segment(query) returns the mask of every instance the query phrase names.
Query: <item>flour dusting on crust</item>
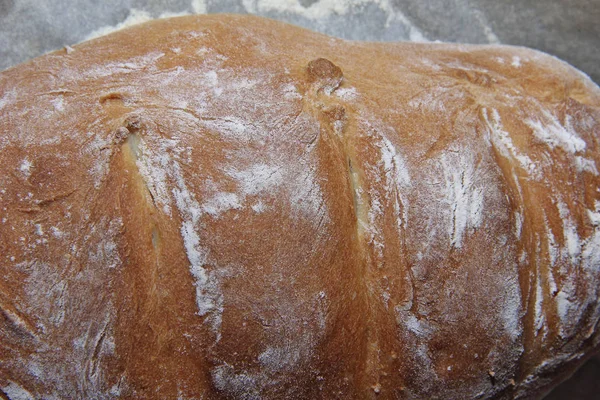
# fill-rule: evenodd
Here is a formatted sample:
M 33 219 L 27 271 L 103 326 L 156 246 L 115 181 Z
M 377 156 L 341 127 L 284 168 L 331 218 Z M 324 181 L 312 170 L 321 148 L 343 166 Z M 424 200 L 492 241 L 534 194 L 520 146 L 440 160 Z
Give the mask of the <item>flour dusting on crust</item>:
M 561 124 L 555 116 L 544 110 L 541 119 L 528 119 L 525 121 L 532 129 L 535 137 L 540 140 L 551 148 L 559 147 L 570 153 L 575 153 L 584 151 L 586 147 L 586 142 L 574 132 L 570 122 L 570 117 L 567 116 L 565 125 Z
M 595 112 L 597 101 L 592 90 L 581 94 L 580 75 L 522 49 L 436 45 L 349 43 L 241 15 L 162 21 L 104 38 L 3 73 L 0 121 L 7 127 L 1 138 L 0 233 L 11 244 L 0 265 L 10 287 L 0 284 L 1 329 L 7 333 L 0 356 L 11 375 L 1 382 L 2 390 L 15 398 L 154 396 L 189 398 L 228 396 L 242 398 L 349 397 L 367 390 L 386 396 L 402 384 L 408 396 L 430 398 L 492 397 L 544 385 L 544 374 L 582 356 L 599 342 L 600 220 Z M 245 8 L 278 13 L 296 12 L 303 18 L 344 16 L 351 7 L 375 6 L 394 13 L 390 22 L 404 20 L 388 1 L 320 2 L 307 6 L 291 0 L 278 4 L 266 1 L 245 1 Z M 321 56 L 343 71 L 342 85 L 333 92 L 309 92 L 308 64 Z M 572 90 L 564 102 L 551 85 L 557 78 Z M 117 41 L 150 28 L 158 34 L 139 41 Z M 168 374 L 161 387 L 139 383 Z M 139 140 L 132 163 L 126 149 Z M 137 352 L 138 343 L 150 343 L 151 351 Z M 206 1 L 191 4 L 196 11 L 206 10 Z M 288 34 L 295 40 L 276 40 Z

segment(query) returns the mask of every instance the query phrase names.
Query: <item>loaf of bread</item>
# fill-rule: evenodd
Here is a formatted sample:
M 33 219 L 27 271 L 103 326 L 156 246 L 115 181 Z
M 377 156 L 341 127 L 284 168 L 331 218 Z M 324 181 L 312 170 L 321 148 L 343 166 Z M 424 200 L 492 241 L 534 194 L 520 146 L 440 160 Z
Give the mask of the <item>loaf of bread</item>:
M 541 397 L 600 348 L 600 89 L 583 74 L 551 56 L 519 47 L 436 44 L 347 42 L 274 21 L 249 16 L 217 15 L 185 17 L 149 22 L 48 55 L 0 73 L 0 397 L 7 399 L 494 399 Z

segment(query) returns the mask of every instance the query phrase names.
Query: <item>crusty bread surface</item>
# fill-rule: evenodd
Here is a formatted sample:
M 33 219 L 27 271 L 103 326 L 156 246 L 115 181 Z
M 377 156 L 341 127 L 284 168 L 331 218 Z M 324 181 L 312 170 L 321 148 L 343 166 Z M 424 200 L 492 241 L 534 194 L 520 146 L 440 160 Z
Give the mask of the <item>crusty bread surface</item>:
M 344 41 L 267 19 L 229 14 L 156 20 L 38 58 L 0 74 L 0 398 L 17 399 L 350 399 L 414 399 L 537 398 L 569 375 L 600 347 L 600 182 L 599 177 L 600 89 L 579 71 L 552 57 L 526 48 L 422 43 L 369 43 Z

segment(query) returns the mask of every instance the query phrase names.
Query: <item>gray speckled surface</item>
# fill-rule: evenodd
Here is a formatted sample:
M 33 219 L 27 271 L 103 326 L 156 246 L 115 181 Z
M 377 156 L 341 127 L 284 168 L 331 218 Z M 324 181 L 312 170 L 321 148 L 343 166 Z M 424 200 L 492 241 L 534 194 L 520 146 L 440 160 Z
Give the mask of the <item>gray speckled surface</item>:
M 133 10 L 138 10 L 137 14 L 157 17 L 165 13 L 223 12 L 259 14 L 295 24 L 335 36 L 349 39 L 389 41 L 408 40 L 434 40 L 470 43 L 501 43 L 531 47 L 554 55 L 570 63 L 589 75 L 596 83 L 600 83 L 600 0 L 424 0 L 170 0 L 0 0 L 0 71 L 53 50 L 82 41 L 91 33 L 103 27 L 116 25 L 126 20 Z M 600 399 L 600 357 L 591 360 L 568 381 L 564 383 L 547 397 L 552 400 L 566 399 L 587 400 Z
M 471 43 L 500 43 L 527 46 L 558 56 L 585 72 L 596 82 L 600 82 L 600 0 L 506 0 L 502 1 L 478 0 L 218 0 L 0 0 L 0 70 L 4 69 L 52 50 L 81 41 L 91 32 L 105 26 L 113 26 L 125 20 L 132 9 L 143 10 L 154 18 L 164 13 L 223 12 L 245 13 L 250 12 L 289 22 L 332 35 L 349 39 L 394 41 L 420 38 L 431 40 Z

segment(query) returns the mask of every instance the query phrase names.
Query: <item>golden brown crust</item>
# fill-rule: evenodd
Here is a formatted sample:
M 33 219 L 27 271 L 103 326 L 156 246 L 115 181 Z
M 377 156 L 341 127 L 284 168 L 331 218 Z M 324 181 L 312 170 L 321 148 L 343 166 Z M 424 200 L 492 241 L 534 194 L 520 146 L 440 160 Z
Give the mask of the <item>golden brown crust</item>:
M 75 46 L 74 51 L 54 53 L 0 73 L 0 396 L 20 398 L 516 398 L 541 396 L 600 346 L 600 205 L 599 176 L 600 90 L 578 71 L 547 55 L 515 47 L 432 44 L 347 42 L 269 20 L 247 16 L 223 15 L 174 18 L 144 24 Z

